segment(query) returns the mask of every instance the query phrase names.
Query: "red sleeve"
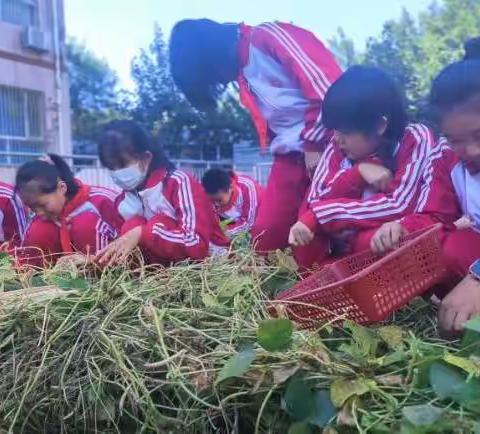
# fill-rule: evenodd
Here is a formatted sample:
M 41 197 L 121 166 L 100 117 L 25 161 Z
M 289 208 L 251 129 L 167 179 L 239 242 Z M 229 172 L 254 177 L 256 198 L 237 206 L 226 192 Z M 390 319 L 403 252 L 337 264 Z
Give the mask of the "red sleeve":
M 290 24 L 276 23 L 266 23 L 254 28 L 252 35 L 252 42 L 256 47 L 272 56 L 285 68 L 288 73 L 298 84 L 309 104 L 305 112 L 305 125 L 300 137 L 304 140 L 304 150 L 309 151 L 322 151 L 332 135 L 321 123 L 321 109 L 325 94 L 330 85 L 340 76 L 342 72 L 333 55 L 313 33 Z
M 414 214 L 404 217 L 401 222 L 407 231 L 411 232 L 425 228 L 437 223 L 441 223 L 446 227 L 450 229 L 454 229 L 454 223 L 462 214 L 461 210 L 451 177 L 451 169 L 456 163 L 457 159 L 452 149 L 447 144 L 443 143 L 432 149 L 428 162 L 417 206 Z
M 140 244 L 155 255 L 164 260 L 176 262 L 190 258 L 198 260 L 205 258 L 208 254 L 212 225 L 212 211 L 211 206 L 200 184 L 182 172 L 176 171 L 168 178 L 168 197 L 175 210 L 175 218 L 173 219 L 165 215 L 158 215 L 142 226 L 142 235 Z
M 92 212 L 86 211 L 73 218 L 70 223 L 70 238 L 76 252 L 77 251 L 86 254 L 95 254 L 106 247 L 108 244 L 116 238 L 118 234 L 117 230 L 110 225 L 104 217 Z
M 238 183 L 240 189 L 241 189 L 243 201 L 241 215 L 239 219 L 231 224 L 226 228 L 225 232 L 229 237 L 233 237 L 241 233 L 250 231 L 255 221 L 260 200 L 261 188 L 256 182 L 248 178 L 243 177 Z
M 49 263 L 54 263 L 62 251 L 58 226 L 54 223 L 50 221 L 41 219 L 37 215 L 31 219 L 25 232 L 23 241 L 20 249 L 17 249 L 16 253 L 18 264 L 24 266 L 29 266 L 42 267 Z
M 333 140 L 326 149 L 316 169 L 309 192 L 308 197 L 309 203 L 320 200 L 325 200 L 337 198 L 360 198 L 366 186 L 366 184 L 358 169 L 357 165 L 347 169 L 342 169 L 341 164 L 344 159 L 344 157 Z
M 125 197 L 123 193 L 120 194 L 112 190 L 100 187 L 92 187 L 92 189 L 95 193 L 91 195 L 90 199 L 100 214 L 103 220 L 113 229 L 119 233 L 124 222 L 123 218 L 121 216 L 118 209 L 119 200 Z
M 0 197 L 0 244 L 3 242 L 7 242 L 13 247 L 20 245 L 26 229 L 26 210 L 18 197 L 13 196 L 11 197 Z
M 327 200 L 314 198 L 309 204 L 308 210 L 299 218 L 313 230 L 319 225 L 323 231 L 332 232 L 348 229 L 363 229 L 374 228 L 384 223 L 400 218 L 413 212 L 415 208 L 420 193 L 422 177 L 428 160 L 428 155 L 433 146 L 434 141 L 432 133 L 422 125 L 417 124 L 408 127 L 396 157 L 397 168 L 388 192 L 376 195 L 371 198 L 362 200 L 353 200 L 348 198 Z

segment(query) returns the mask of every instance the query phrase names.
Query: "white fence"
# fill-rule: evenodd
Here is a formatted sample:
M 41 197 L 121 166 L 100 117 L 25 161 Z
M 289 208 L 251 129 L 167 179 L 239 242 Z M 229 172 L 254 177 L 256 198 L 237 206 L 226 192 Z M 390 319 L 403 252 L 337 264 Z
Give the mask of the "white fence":
M 265 186 L 268 177 L 271 165 L 270 163 L 259 163 L 253 166 L 235 166 L 231 160 L 221 160 L 215 161 L 182 159 L 180 160 L 172 160 L 176 167 L 192 174 L 200 180 L 204 173 L 211 168 L 221 168 L 232 169 L 240 173 L 248 174 Z M 101 167 L 98 157 L 90 155 L 67 155 L 63 157 L 70 165 L 73 169 L 76 176 L 84 182 L 88 184 L 115 188 L 107 170 Z M 18 165 L 13 162 L 17 161 L 23 161 L 38 158 L 39 154 L 35 153 L 21 152 L 0 152 L 0 180 L 9 183 L 13 183 Z

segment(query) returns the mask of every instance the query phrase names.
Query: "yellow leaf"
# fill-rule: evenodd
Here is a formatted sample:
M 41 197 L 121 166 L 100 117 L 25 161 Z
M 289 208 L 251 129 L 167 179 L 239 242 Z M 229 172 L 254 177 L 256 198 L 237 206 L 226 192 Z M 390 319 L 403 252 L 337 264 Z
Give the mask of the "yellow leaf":
M 360 396 L 376 388 L 376 382 L 373 380 L 361 377 L 356 379 L 348 380 L 342 379 L 336 380 L 332 383 L 331 388 L 331 398 L 332 402 L 337 408 L 341 408 L 345 403 L 348 399 L 354 396 Z
M 461 369 L 471 375 L 476 377 L 480 377 L 480 365 L 473 360 L 457 356 L 447 352 L 444 356 L 443 360 L 451 365 L 455 366 Z
M 391 325 L 392 326 L 385 326 L 378 329 L 378 334 L 383 341 L 391 348 L 394 350 L 402 350 L 404 347 L 403 337 L 404 335 L 403 331 L 400 327 Z

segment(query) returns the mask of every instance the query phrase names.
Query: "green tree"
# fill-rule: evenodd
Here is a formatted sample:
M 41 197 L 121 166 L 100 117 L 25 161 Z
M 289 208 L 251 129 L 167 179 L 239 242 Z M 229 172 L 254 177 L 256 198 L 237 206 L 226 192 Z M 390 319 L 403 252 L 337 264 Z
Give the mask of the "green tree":
M 148 49 L 142 50 L 132 63 L 132 76 L 136 86 L 134 106 L 132 112 L 134 118 L 157 136 L 171 157 L 176 158 L 214 159 L 219 153 L 222 158 L 231 158 L 233 144 L 241 140 L 254 140 L 254 135 L 248 115 L 240 108 L 237 100 L 232 94 L 227 92 L 222 100 L 218 110 L 213 113 L 201 114 L 192 108 L 175 86 L 169 70 L 167 49 L 161 29 L 156 26 L 153 40 Z
M 359 62 L 359 58 L 355 50 L 354 42 L 346 35 L 342 27 L 339 27 L 335 36 L 328 40 L 328 46 L 335 56 L 338 62 L 344 70 L 351 66 Z
M 69 75 L 72 122 L 72 134 L 74 142 L 74 152 L 80 154 L 91 154 L 96 152 L 95 141 L 100 125 L 116 116 L 119 112 L 119 93 L 117 89 L 118 80 L 115 74 L 104 60 L 100 59 L 82 44 L 73 39 L 67 43 L 67 66 Z
M 345 67 L 357 62 L 377 66 L 388 72 L 397 82 L 405 93 L 410 114 L 421 120 L 430 119 L 430 113 L 427 102 L 429 89 L 433 78 L 444 66 L 463 57 L 463 45 L 466 39 L 480 35 L 480 0 L 444 0 L 440 2 L 435 2 L 415 19 L 405 9 L 399 19 L 385 22 L 381 34 L 368 38 L 365 51 L 359 54 L 352 51 L 353 43 L 343 32 L 339 32 L 330 44 L 340 61 Z
M 376 38 L 369 38 L 367 41 L 366 50 L 362 59 L 365 64 L 377 66 L 383 69 L 393 77 L 405 93 L 410 111 L 415 112 L 416 108 L 416 103 L 422 95 L 419 93 L 418 78 L 416 68 L 416 63 L 421 57 L 420 39 L 421 35 L 412 16 L 405 9 L 398 21 L 392 20 L 388 21 L 384 24 L 382 32 L 380 36 Z
M 421 37 L 419 41 L 422 57 L 416 59 L 415 66 L 418 76 L 419 93 L 425 95 L 428 91 L 432 79 L 445 65 L 460 59 L 464 55 L 463 44 L 468 39 L 480 35 L 480 0 L 444 0 L 442 4 L 435 3 L 425 12 L 420 15 L 419 20 Z

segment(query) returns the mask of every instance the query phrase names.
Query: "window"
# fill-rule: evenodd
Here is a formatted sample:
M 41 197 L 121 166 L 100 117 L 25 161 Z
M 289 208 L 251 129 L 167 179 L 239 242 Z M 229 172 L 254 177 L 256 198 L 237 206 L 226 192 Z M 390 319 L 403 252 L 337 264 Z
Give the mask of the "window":
M 38 7 L 37 0 L 0 0 L 0 20 L 23 26 L 33 26 L 38 25 Z
M 41 154 L 44 150 L 44 123 L 43 94 L 39 92 L 4 86 L 0 86 L 0 163 L 20 164 L 29 159 L 29 156 L 15 155 L 15 153 L 36 153 Z

